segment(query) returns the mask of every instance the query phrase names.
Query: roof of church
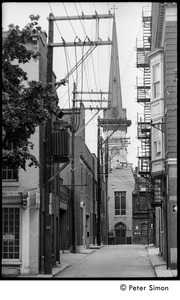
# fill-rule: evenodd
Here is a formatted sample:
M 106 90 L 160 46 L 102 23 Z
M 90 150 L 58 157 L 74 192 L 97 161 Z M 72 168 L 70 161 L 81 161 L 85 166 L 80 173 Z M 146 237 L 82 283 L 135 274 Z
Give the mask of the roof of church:
M 122 104 L 121 83 L 120 78 L 119 57 L 118 52 L 118 48 L 117 35 L 115 17 L 113 23 L 112 39 L 113 45 L 112 43 L 111 54 L 110 70 L 109 83 L 109 91 L 110 93 L 109 98 L 109 102 L 111 106 L 111 109 L 105 111 L 104 114 L 104 118 L 107 119 L 120 119 L 118 118 L 126 119 L 126 109 L 122 108 Z

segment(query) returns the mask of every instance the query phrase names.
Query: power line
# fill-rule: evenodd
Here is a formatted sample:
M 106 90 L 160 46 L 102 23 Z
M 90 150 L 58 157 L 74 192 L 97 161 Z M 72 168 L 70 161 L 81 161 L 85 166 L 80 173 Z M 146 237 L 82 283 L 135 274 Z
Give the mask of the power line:
M 87 36 L 87 34 L 85 30 L 85 28 L 82 23 L 81 19 L 79 18 L 80 22 L 84 32 L 85 36 Z M 76 10 L 76 11 L 78 15 L 79 16 L 78 10 L 76 4 L 77 3 L 74 3 Z M 80 4 L 80 3 L 79 2 L 79 4 Z M 82 9 L 82 8 L 81 7 L 81 9 Z
M 77 37 L 77 35 L 75 31 L 71 21 L 67 12 L 64 2 L 63 1 L 63 5 L 66 13 L 69 21 L 72 29 L 76 37 Z
M 66 62 L 67 71 L 68 73 L 68 55 L 67 50 L 64 46 L 64 50 Z M 64 38 L 63 38 L 60 30 L 56 21 L 55 19 L 55 23 L 61 38 L 63 42 L 65 42 Z M 70 98 L 69 87 L 69 83 L 68 86 L 68 93 L 69 107 L 70 109 Z M 51 12 L 53 15 L 54 18 L 54 15 L 50 2 L 48 2 Z
M 76 134 L 75 136 L 81 132 L 90 122 L 99 112 L 98 110 L 93 117 L 79 130 Z

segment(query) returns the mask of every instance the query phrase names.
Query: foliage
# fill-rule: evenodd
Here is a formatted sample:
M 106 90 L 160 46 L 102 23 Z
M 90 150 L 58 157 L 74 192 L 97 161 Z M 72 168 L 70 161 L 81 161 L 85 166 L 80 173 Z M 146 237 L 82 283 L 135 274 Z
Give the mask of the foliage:
M 9 25 L 9 30 L 2 42 L 2 123 L 2 156 L 7 162 L 15 167 L 20 167 L 26 170 L 26 161 L 30 160 L 29 166 L 33 165 L 38 166 L 38 162 L 35 156 L 31 154 L 31 149 L 33 149 L 33 145 L 30 139 L 31 135 L 35 133 L 35 130 L 38 125 L 45 124 L 52 111 L 53 107 L 57 108 L 57 99 L 52 93 L 52 85 L 34 81 L 28 82 L 27 72 L 22 71 L 21 64 L 29 63 L 32 58 L 38 58 L 41 54 L 27 49 L 25 45 L 27 41 L 29 41 L 34 34 L 39 35 L 41 29 L 38 25 L 39 16 L 30 15 L 31 21 L 20 31 L 19 26 Z M 51 103 L 51 108 L 47 110 L 44 106 L 44 103 Z

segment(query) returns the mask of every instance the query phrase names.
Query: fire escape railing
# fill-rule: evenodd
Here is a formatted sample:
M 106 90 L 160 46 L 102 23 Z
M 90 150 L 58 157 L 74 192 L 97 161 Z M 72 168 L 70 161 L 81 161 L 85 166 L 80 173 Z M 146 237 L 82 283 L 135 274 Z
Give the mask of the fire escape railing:
M 144 108 L 143 116 L 138 116 L 137 125 L 138 123 L 138 138 L 141 142 L 141 149 L 138 153 L 138 171 L 140 175 L 144 177 L 148 180 L 150 179 L 151 147 L 151 121 L 150 98 L 150 68 L 146 61 L 146 56 L 151 49 L 151 11 L 146 9 L 142 11 L 143 31 L 143 41 L 137 41 L 137 48 L 136 46 L 137 54 L 136 61 L 137 67 L 143 71 L 143 78 L 137 78 L 136 86 L 137 88 L 137 102 L 143 104 Z
M 151 9 L 143 8 L 142 16 L 143 28 L 143 38 L 141 42 L 137 41 L 136 52 L 137 50 L 136 64 L 137 68 L 141 69 L 143 74 L 142 78 L 137 78 L 136 84 L 137 90 L 137 102 L 142 104 L 144 107 L 143 116 L 138 114 L 137 119 L 137 134 L 138 138 L 141 142 L 141 146 L 138 150 L 138 174 L 146 179 L 146 187 L 147 197 L 151 204 L 154 197 L 154 191 L 151 176 L 151 116 L 150 95 L 151 79 L 150 72 L 150 68 L 146 60 L 146 56 L 151 50 L 151 24 L 152 20 L 151 13 Z M 154 239 L 154 216 L 153 209 L 150 207 L 148 211 L 148 243 L 153 243 Z

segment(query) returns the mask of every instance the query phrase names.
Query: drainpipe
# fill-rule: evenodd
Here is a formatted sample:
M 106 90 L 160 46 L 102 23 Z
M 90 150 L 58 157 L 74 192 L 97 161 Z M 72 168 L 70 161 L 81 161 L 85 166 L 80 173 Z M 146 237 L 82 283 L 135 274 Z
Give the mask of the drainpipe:
M 100 168 L 100 125 L 99 123 L 100 117 L 98 117 L 98 135 L 97 140 L 97 172 L 98 186 L 97 190 L 98 189 L 97 193 L 98 195 L 97 199 L 98 203 L 97 211 L 98 215 L 97 222 L 97 245 L 100 246 L 101 244 L 101 185 Z
M 95 165 L 94 156 L 93 158 L 93 245 L 95 245 L 95 225 L 96 227 L 95 221 L 96 223 L 95 214 Z
M 168 174 L 166 174 L 166 194 L 165 198 L 166 200 L 166 247 L 167 263 L 167 270 L 169 266 L 169 241 L 168 226 L 168 176 L 167 178 Z

